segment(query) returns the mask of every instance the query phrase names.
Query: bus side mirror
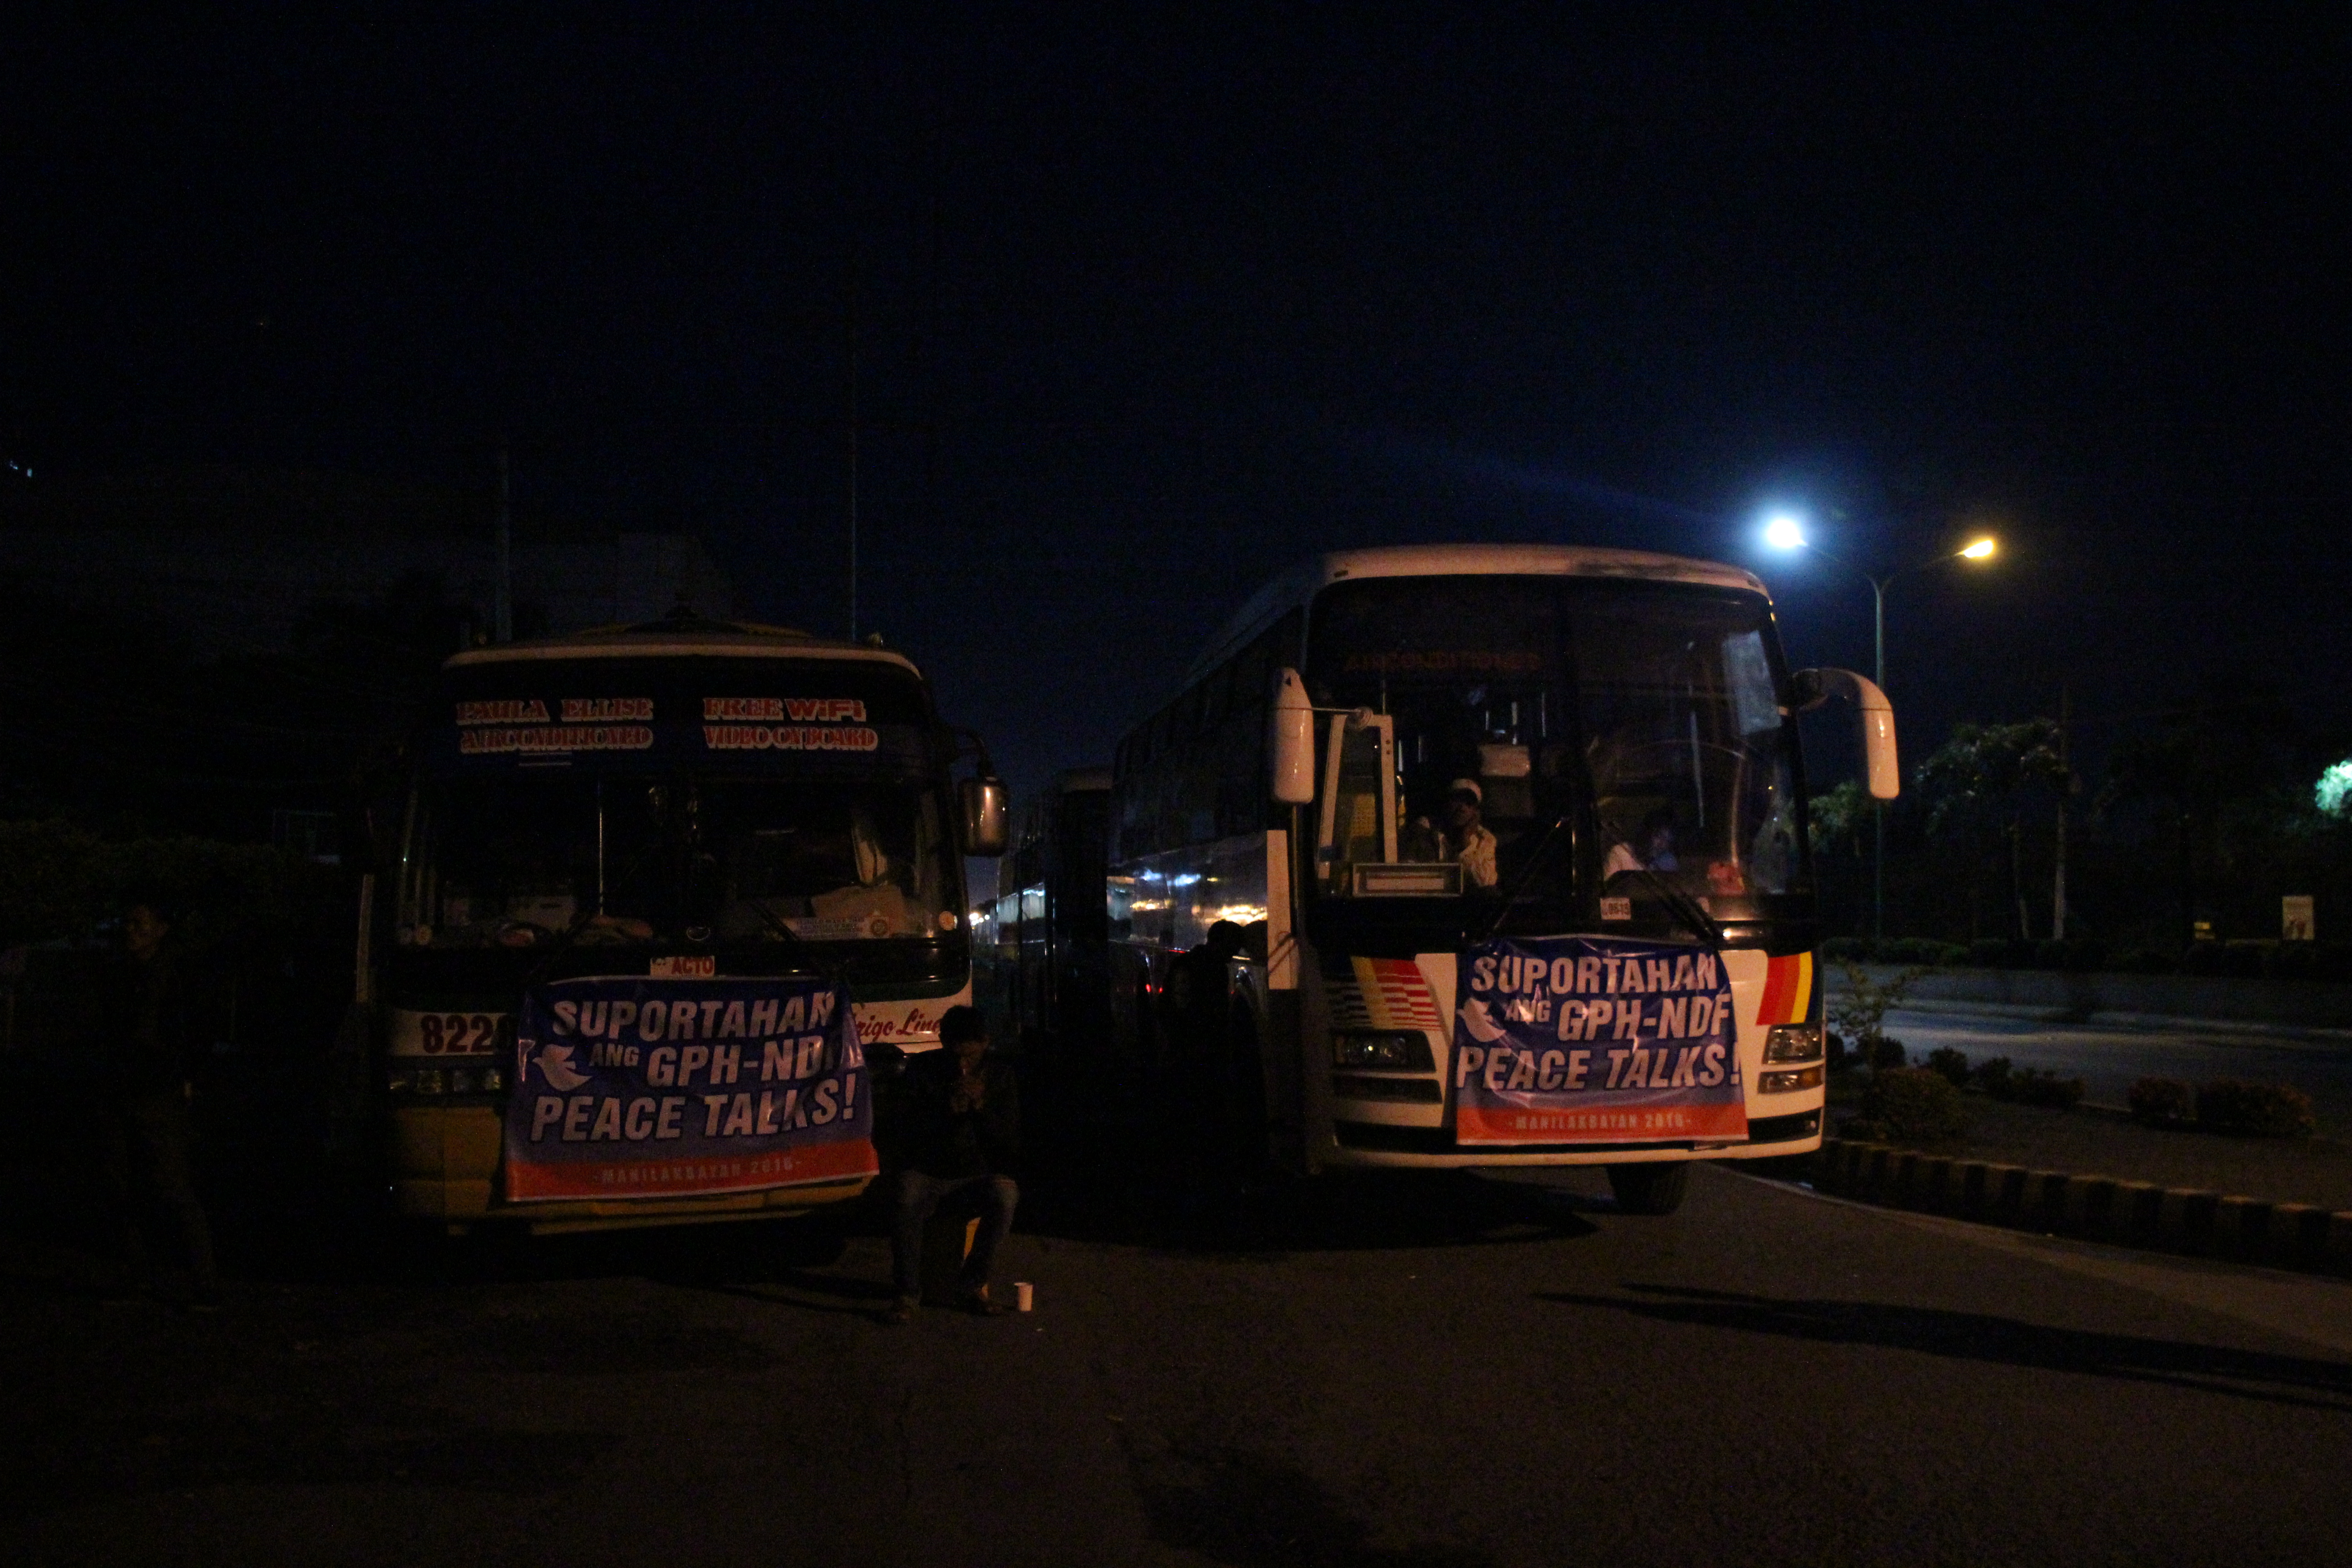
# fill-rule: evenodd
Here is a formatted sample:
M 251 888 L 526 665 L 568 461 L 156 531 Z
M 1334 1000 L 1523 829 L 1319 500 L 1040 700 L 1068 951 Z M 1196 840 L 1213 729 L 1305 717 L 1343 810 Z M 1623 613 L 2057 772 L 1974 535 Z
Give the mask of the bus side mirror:
M 1312 706 L 1298 671 L 1286 667 L 1276 671 L 1274 697 L 1270 706 L 1267 748 L 1270 792 L 1274 802 L 1286 805 L 1306 805 L 1315 798 L 1315 752 Z
M 1891 801 L 1899 795 L 1899 773 L 1893 712 L 1886 696 L 1875 683 L 1853 671 L 1832 668 L 1796 671 L 1791 681 L 1801 710 L 1816 707 L 1832 696 L 1844 696 L 1855 704 L 1862 730 L 1868 794 L 1875 799 Z
M 963 852 L 969 856 L 989 858 L 1001 857 L 1009 846 L 1007 792 L 1002 780 L 989 773 L 959 781 L 959 791 L 963 824 Z

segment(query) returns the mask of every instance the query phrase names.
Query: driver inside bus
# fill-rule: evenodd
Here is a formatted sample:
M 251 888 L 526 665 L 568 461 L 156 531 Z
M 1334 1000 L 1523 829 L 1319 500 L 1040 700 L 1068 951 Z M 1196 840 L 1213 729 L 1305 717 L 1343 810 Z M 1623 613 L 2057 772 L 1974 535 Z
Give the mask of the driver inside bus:
M 1644 816 L 1637 835 L 1632 841 L 1621 841 L 1611 847 L 1603 863 L 1603 882 L 1621 875 L 1644 869 L 1656 872 L 1672 872 L 1680 869 L 1675 849 L 1675 816 L 1671 807 L 1660 806 Z
M 1444 847 L 1463 867 L 1465 888 L 1492 889 L 1498 883 L 1497 839 L 1483 824 L 1483 788 L 1475 779 L 1456 778 L 1450 787 L 1444 810 Z

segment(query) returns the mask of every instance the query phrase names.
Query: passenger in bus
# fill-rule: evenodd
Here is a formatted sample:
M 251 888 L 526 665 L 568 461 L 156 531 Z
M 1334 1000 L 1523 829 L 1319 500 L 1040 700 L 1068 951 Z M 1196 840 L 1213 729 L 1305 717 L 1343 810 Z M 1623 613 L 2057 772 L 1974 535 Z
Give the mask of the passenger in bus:
M 996 1252 L 1009 1232 L 1020 1193 L 1007 1168 L 1018 1158 L 1020 1139 L 1017 1081 L 1011 1065 L 991 1057 L 985 1018 L 977 1007 L 960 1005 L 947 1009 L 939 1026 L 941 1048 L 909 1060 L 899 1090 L 900 1156 L 893 1241 L 894 1280 L 898 1297 L 885 1320 L 895 1324 L 908 1321 L 920 1300 L 923 1231 L 943 1200 L 963 1194 L 977 1195 L 982 1208 L 981 1231 L 964 1264 L 960 1284 L 965 1305 L 976 1314 L 994 1317 L 1010 1310 L 990 1298 L 989 1282 Z
M 121 950 L 108 966 L 103 994 L 101 1152 L 110 1220 L 136 1289 L 150 1288 L 144 1221 L 158 1212 L 174 1227 L 193 1284 L 187 1306 L 197 1312 L 218 1310 L 218 1285 L 207 1218 L 194 1189 L 191 1169 L 194 1037 L 196 1026 L 184 960 L 171 938 L 173 911 L 159 899 L 140 896 L 123 912 Z
M 1498 884 L 1497 839 L 1483 824 L 1484 788 L 1474 779 L 1457 777 L 1450 787 L 1445 811 L 1444 848 L 1463 868 L 1466 888 L 1491 889 Z
M 1603 882 L 1621 874 L 1644 869 L 1656 872 L 1673 872 L 1680 869 L 1675 849 L 1675 816 L 1671 807 L 1659 806 L 1646 815 L 1634 839 L 1613 844 L 1606 856 L 1603 868 Z

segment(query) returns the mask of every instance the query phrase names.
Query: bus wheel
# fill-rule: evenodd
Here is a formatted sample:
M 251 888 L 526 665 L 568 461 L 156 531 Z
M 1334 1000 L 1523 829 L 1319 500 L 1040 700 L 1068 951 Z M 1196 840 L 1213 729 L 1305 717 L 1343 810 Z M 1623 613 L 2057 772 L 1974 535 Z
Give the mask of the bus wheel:
M 1607 1167 L 1608 1179 L 1620 1211 L 1632 1215 L 1671 1215 L 1679 1208 L 1686 1194 L 1689 1162 L 1615 1164 Z

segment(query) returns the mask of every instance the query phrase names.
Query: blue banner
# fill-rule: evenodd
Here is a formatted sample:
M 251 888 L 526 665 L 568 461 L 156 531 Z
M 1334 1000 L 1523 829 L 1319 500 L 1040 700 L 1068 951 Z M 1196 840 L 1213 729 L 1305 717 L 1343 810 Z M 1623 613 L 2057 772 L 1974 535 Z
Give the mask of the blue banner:
M 741 1192 L 876 1173 L 872 1098 L 845 993 L 830 982 L 813 978 L 668 979 L 607 977 L 558 981 L 533 987 L 526 995 L 518 1028 L 515 1069 L 505 1129 L 506 1197 L 510 1201 L 698 1195 Z
M 1670 1142 L 1746 1138 L 1747 1125 L 1730 982 L 1718 954 L 1691 947 L 1599 938 L 1571 937 L 1534 940 L 1496 939 L 1463 953 L 1453 1054 L 1457 1144 Z

